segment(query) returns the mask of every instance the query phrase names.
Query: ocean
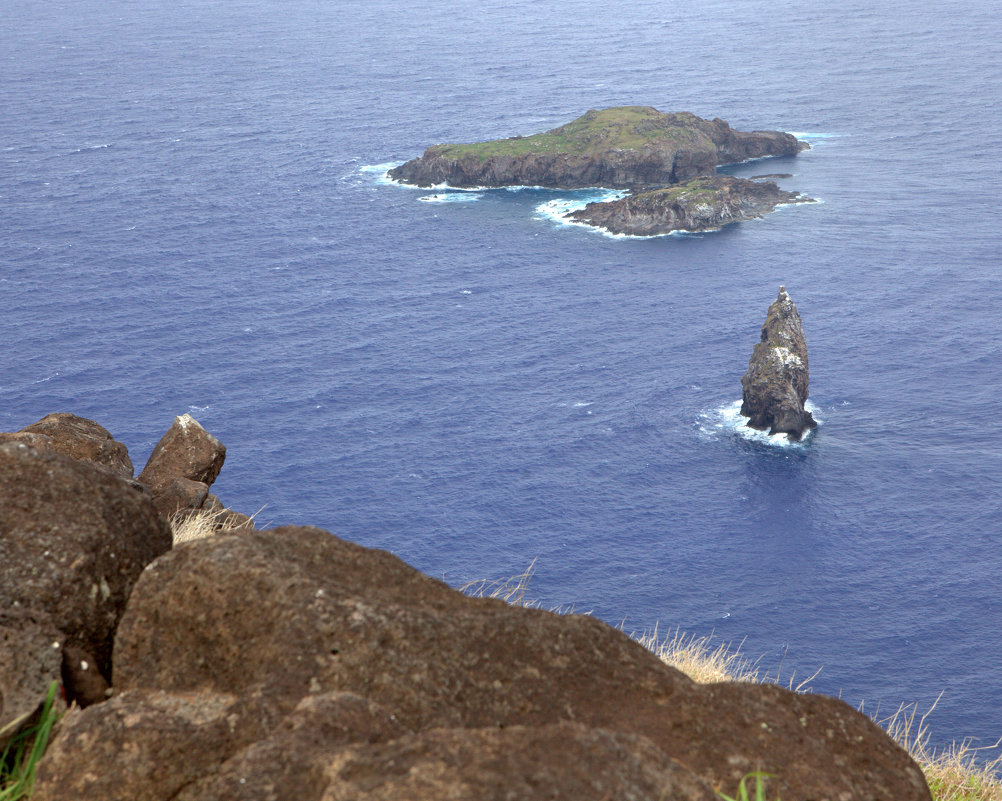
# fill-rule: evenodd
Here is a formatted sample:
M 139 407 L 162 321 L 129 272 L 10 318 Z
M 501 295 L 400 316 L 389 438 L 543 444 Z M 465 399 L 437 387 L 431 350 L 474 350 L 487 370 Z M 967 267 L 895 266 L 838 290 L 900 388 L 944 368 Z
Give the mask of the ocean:
M 312 524 L 364 545 L 384 548 L 450 584 L 518 575 L 536 560 L 529 594 L 545 606 L 588 612 L 630 632 L 678 630 L 731 643 L 781 683 L 819 673 L 809 686 L 885 716 L 906 702 L 926 711 L 933 744 L 1002 738 L 1002 521 L 1002 280 L 998 218 L 1002 13 L 1000 3 L 766 0 L 565 4 L 510 0 L 481 5 L 430 0 L 228 0 L 222 3 L 71 0 L 6 4 L 0 39 L 0 342 L 0 430 L 16 430 L 56 410 L 96 419 L 129 447 L 138 470 L 175 415 L 190 413 L 229 448 L 216 491 L 226 504 L 267 524 Z M 631 240 L 563 224 L 553 212 L 592 195 L 535 189 L 459 192 L 393 186 L 383 173 L 434 143 L 476 141 L 548 130 L 594 108 L 630 104 L 726 119 L 734 128 L 791 130 L 813 145 L 799 156 L 728 166 L 729 174 L 792 173 L 780 186 L 821 200 L 710 233 Z M 785 283 L 805 322 L 817 431 L 796 446 L 746 431 L 736 413 L 741 378 L 778 285 Z

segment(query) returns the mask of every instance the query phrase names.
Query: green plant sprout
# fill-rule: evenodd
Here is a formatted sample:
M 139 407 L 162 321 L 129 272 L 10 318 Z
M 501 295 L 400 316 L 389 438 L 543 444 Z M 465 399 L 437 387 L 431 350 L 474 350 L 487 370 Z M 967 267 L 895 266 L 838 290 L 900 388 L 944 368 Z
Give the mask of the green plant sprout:
M 53 681 L 50 685 L 46 698 L 39 713 L 37 722 L 21 730 L 10 740 L 0 756 L 0 801 L 19 801 L 30 798 L 34 784 L 36 767 L 46 748 L 53 727 L 60 715 L 55 707 L 55 701 L 59 688 L 59 682 Z
M 770 778 L 771 774 L 759 771 L 749 773 L 740 780 L 737 796 L 733 798 L 728 796 L 721 792 L 717 791 L 717 794 L 725 801 L 767 801 L 765 782 L 765 778 Z M 749 795 L 748 788 L 745 781 L 753 777 L 755 781 L 754 796 Z M 778 794 L 775 801 L 780 801 Z

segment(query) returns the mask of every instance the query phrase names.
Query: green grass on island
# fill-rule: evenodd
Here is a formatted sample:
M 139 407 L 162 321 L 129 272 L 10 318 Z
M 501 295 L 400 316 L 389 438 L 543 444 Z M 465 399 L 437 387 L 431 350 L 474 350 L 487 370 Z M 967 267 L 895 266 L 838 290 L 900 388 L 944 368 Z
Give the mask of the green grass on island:
M 437 145 L 432 149 L 436 155 L 458 160 L 470 156 L 485 160 L 492 157 L 521 156 L 532 154 L 563 155 L 589 155 L 615 150 L 639 150 L 665 141 L 675 147 L 684 146 L 697 149 L 711 149 L 716 148 L 711 139 L 693 124 L 703 122 L 690 113 L 664 114 L 651 107 L 641 106 L 624 106 L 600 110 L 591 110 L 572 122 L 543 133 L 479 143 Z
M 715 183 L 712 177 L 700 177 L 681 184 L 641 193 L 635 197 L 642 198 L 648 198 L 660 202 L 673 203 L 680 202 L 713 204 L 726 193 L 726 189 Z

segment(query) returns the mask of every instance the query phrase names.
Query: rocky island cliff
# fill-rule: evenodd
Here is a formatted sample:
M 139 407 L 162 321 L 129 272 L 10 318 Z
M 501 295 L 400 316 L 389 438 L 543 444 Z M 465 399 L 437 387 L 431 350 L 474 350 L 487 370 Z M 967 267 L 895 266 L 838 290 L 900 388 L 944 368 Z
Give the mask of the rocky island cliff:
M 716 166 L 762 157 L 794 155 L 810 146 L 781 131 L 738 132 L 721 119 L 707 120 L 687 112 L 667 114 L 643 105 L 591 110 L 574 121 L 544 133 L 479 143 L 434 145 L 422 155 L 389 171 L 389 177 L 403 183 L 426 187 L 445 185 L 457 188 L 527 186 L 572 189 L 597 187 L 630 191 L 631 196 L 607 203 L 594 203 L 565 217 L 618 234 L 641 236 L 662 235 L 676 230 L 697 231 L 713 230 L 729 223 L 760 217 L 782 203 L 813 202 L 809 197 L 779 189 L 775 184 L 715 175 Z
M 227 517 L 213 534 L 185 543 L 167 520 L 220 505 L 206 490 L 219 473 L 225 448 L 191 418 L 179 417 L 137 480 L 126 450 L 101 425 L 69 415 L 56 415 L 12 434 L 0 435 L 0 748 L 29 724 L 50 687 L 59 686 L 61 718 L 38 768 L 33 801 L 220 801 L 381 799 L 385 801 L 457 801 L 657 799 L 718 801 L 753 770 L 770 773 L 769 797 L 793 801 L 930 801 L 921 769 L 881 728 L 839 699 L 746 682 L 697 684 L 622 632 L 588 615 L 562 615 L 464 595 L 383 551 L 361 547 L 316 528 L 287 526 L 261 532 L 248 518 Z
M 760 340 L 754 347 L 747 371 L 742 378 L 742 399 L 741 414 L 749 418 L 747 425 L 773 434 L 784 433 L 793 441 L 799 441 L 806 432 L 816 427 L 817 423 L 804 407 L 809 393 L 809 369 L 807 348 L 799 313 L 784 286 L 780 286 L 777 299 L 770 305 L 761 332 Z
M 584 209 L 570 212 L 565 217 L 603 228 L 611 233 L 638 236 L 657 236 L 680 230 L 692 232 L 714 230 L 731 223 L 759 218 L 781 204 L 814 202 L 798 193 L 784 191 L 771 181 L 764 183 L 719 175 L 697 178 L 674 186 L 631 194 L 619 200 L 589 203 Z
M 740 132 L 721 119 L 706 120 L 687 112 L 663 113 L 649 106 L 626 106 L 588 112 L 572 122 L 540 134 L 471 144 L 445 144 L 429 147 L 423 155 L 389 171 L 391 179 L 428 188 L 442 184 L 457 187 L 539 186 L 566 189 L 597 187 L 629 189 L 644 189 L 679 183 L 712 172 L 719 165 L 767 156 L 793 155 L 810 147 L 790 134 L 777 131 Z

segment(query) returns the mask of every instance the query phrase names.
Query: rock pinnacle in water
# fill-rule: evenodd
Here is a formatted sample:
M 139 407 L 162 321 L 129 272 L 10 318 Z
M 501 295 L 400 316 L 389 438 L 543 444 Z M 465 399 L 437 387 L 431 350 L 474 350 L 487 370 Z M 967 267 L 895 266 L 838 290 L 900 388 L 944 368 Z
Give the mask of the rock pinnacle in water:
M 757 429 L 768 430 L 770 434 L 786 433 L 790 440 L 797 441 L 817 424 L 804 406 L 808 396 L 809 374 L 807 348 L 799 313 L 784 286 L 780 286 L 778 296 L 768 309 L 767 316 L 761 330 L 761 341 L 755 345 L 748 369 L 742 378 L 742 401 L 741 414 L 750 418 L 747 425 Z

